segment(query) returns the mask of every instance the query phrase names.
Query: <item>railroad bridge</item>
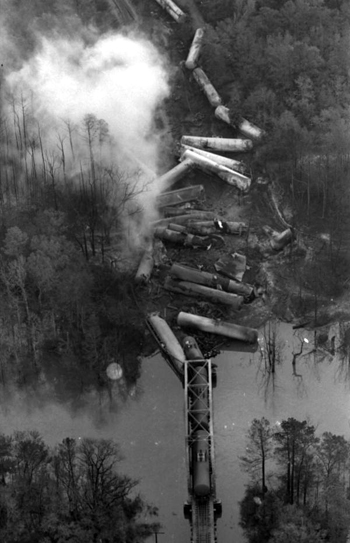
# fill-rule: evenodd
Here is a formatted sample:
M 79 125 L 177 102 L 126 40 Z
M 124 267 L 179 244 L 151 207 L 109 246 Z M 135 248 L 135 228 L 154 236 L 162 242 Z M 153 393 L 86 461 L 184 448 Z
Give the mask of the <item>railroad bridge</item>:
M 213 389 L 216 385 L 216 366 L 212 364 L 211 360 L 204 358 L 194 338 L 189 336 L 185 337 L 182 347 L 164 319 L 153 313 L 147 319 L 147 324 L 159 347 L 163 357 L 180 380 L 184 388 L 185 406 L 185 427 L 186 459 L 188 498 L 184 505 L 184 516 L 190 522 L 191 532 L 191 543 L 217 543 L 216 522 L 222 512 L 221 502 L 216 498 L 214 440 L 212 394 Z

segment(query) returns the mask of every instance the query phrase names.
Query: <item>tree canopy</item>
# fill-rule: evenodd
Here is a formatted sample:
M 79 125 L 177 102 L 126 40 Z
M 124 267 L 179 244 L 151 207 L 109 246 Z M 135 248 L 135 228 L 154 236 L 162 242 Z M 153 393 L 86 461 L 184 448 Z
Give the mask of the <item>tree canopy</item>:
M 244 497 L 240 503 L 241 525 L 250 543 L 269 541 L 275 542 L 290 541 L 312 541 L 316 543 L 323 541 L 346 542 L 350 519 L 348 470 L 350 455 L 350 443 L 343 437 L 326 431 L 320 437 L 316 435 L 316 428 L 308 421 L 299 421 L 292 417 L 272 426 L 266 418 L 254 419 L 247 433 L 247 441 L 246 456 L 240 457 L 243 466 L 249 475 L 250 482 Z M 267 486 L 261 486 L 265 479 Z
M 0 435 L 0 465 L 2 484 L 0 491 L 0 539 L 9 543 L 20 541 L 27 543 L 60 543 L 64 541 L 72 541 L 84 543 L 94 543 L 101 540 L 107 543 L 142 543 L 159 525 L 156 521 L 157 509 L 144 501 L 137 493 L 137 481 L 119 472 L 119 465 L 123 458 L 118 445 L 111 440 L 84 439 L 77 441 L 68 437 L 55 447 L 49 447 L 37 431 L 29 432 L 16 432 L 10 436 Z
M 296 207 L 304 211 L 305 193 L 309 212 L 311 203 L 315 207 L 323 206 L 323 216 L 335 209 L 343 209 L 344 191 L 347 199 L 349 195 L 346 186 L 346 167 L 339 167 L 340 161 L 347 160 L 348 155 L 350 127 L 348 117 L 348 106 L 350 99 L 348 61 L 350 18 L 349 5 L 346 1 L 302 0 L 271 1 L 261 0 L 227 2 L 223 0 L 213 3 L 202 1 L 203 9 L 208 21 L 202 58 L 203 67 L 231 111 L 231 117 L 241 115 L 266 130 L 266 135 L 255 156 L 255 167 L 266 169 L 275 176 L 275 165 L 279 163 L 279 183 L 286 182 L 285 191 L 293 183 L 293 196 Z

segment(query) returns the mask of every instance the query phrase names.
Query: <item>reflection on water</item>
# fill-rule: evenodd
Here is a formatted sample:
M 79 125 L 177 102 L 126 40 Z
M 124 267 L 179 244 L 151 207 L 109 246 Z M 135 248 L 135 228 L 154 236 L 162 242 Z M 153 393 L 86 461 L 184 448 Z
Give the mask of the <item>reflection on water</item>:
M 349 415 L 350 400 L 346 383 L 340 380 L 338 371 L 340 362 L 336 355 L 332 356 L 325 347 L 323 352 L 319 353 L 315 345 L 315 334 L 309 331 L 293 330 L 290 325 L 277 324 L 277 338 L 282 354 L 280 363 L 276 364 L 273 372 L 264 358 L 266 354 L 264 347 L 265 339 L 263 329 L 260 335 L 260 351 L 254 355 L 224 353 L 218 359 L 218 386 L 214 393 L 216 459 L 217 473 L 217 492 L 223 503 L 223 517 L 218 525 L 219 541 L 243 541 L 242 535 L 236 536 L 238 517 L 237 501 L 242 498 L 247 477 L 241 472 L 238 457 L 244 453 L 245 435 L 252 419 L 265 416 L 272 424 L 292 416 L 300 420 L 310 419 L 320 434 L 326 430 L 350 438 Z
M 348 383 L 350 389 L 350 322 L 342 322 L 331 327 L 327 338 L 330 344 L 331 349 L 331 353 L 338 361 L 338 369 L 337 376 L 339 380 Z
M 284 344 L 278 333 L 278 323 L 275 321 L 269 321 L 264 326 L 260 332 L 258 339 L 260 358 L 260 362 L 257 367 L 257 376 L 259 383 L 259 390 L 264 392 L 263 393 L 266 402 L 270 396 L 273 398 L 275 390 L 277 368 L 281 364 Z
M 159 542 L 190 541 L 189 523 L 184 520 L 182 512 L 183 503 L 186 499 L 184 395 L 182 385 L 159 355 L 144 361 L 141 379 L 134 389 L 128 389 L 122 380 L 111 382 L 109 386 L 86 390 L 66 368 L 56 366 L 42 374 L 37 382 L 20 388 L 7 381 L 0 389 L 0 424 L 3 432 L 11 434 L 14 430 L 37 429 L 51 445 L 67 437 L 109 437 L 120 443 L 125 456 L 123 470 L 140 481 L 139 489 L 145 498 L 159 507 L 164 535 L 159 535 Z M 319 434 L 326 430 L 349 437 L 349 367 L 350 339 L 349 326 L 343 324 L 326 331 L 293 330 L 290 325 L 271 323 L 260 331 L 259 348 L 239 352 L 233 348 L 216 357 L 218 384 L 214 392 L 214 418 L 217 488 L 217 497 L 223 501 L 223 517 L 218 522 L 218 542 L 244 541 L 238 527 L 238 501 L 242 498 L 247 477 L 240 469 L 238 456 L 243 454 L 246 432 L 252 419 L 265 416 L 272 424 L 292 416 L 300 420 L 307 418 L 316 426 Z

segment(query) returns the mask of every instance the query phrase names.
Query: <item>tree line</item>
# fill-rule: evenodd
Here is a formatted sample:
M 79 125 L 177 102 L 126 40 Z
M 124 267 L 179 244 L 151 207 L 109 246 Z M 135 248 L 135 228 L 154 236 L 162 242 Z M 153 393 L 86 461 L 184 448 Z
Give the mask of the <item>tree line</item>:
M 1 322 L 0 343 L 2 354 L 0 369 L 0 378 L 2 383 L 28 373 L 29 369 L 35 378 L 41 373 L 45 373 L 45 362 L 48 358 L 57 362 L 63 358 L 83 376 L 84 387 L 98 386 L 105 387 L 107 380 L 105 371 L 108 364 L 115 359 L 122 366 L 126 384 L 133 384 L 139 375 L 140 363 L 137 357 L 143 337 L 138 308 L 131 301 L 131 279 L 125 274 L 115 272 L 113 268 L 92 263 L 85 258 L 83 251 L 79 251 L 67 224 L 66 215 L 62 212 L 51 209 L 43 210 L 32 207 L 7 217 L 7 221 L 0 229 L 1 240 L 0 289 L 1 306 L 0 313 Z
M 119 472 L 119 466 L 122 456 L 119 446 L 111 440 L 79 439 L 66 438 L 59 444 L 53 447 L 48 446 L 37 431 L 15 432 L 11 435 L 0 434 L 0 540 L 7 543 L 60 543 L 64 541 L 71 541 L 85 543 L 96 543 L 102 541 L 106 543 L 141 543 L 160 526 L 156 521 L 157 509 L 144 501 L 137 492 L 137 481 Z
M 293 202 L 294 212 L 300 222 L 316 210 L 325 218 L 330 216 L 334 210 L 344 215 L 348 204 L 347 174 L 349 169 L 349 110 L 348 40 L 350 24 L 350 9 L 347 0 L 234 0 L 219 0 L 215 2 L 202 0 L 201 11 L 207 22 L 201 64 L 229 108 L 233 120 L 242 116 L 266 130 L 266 137 L 257 149 L 252 164 L 254 175 L 267 174 L 281 186 Z M 182 107 L 188 111 L 188 100 L 183 99 Z
M 244 498 L 240 503 L 241 525 L 250 543 L 270 541 L 275 543 L 285 541 L 292 543 L 299 541 L 319 542 L 324 541 L 342 542 L 347 540 L 350 521 L 350 482 L 349 478 L 350 458 L 350 444 L 344 437 L 327 431 L 317 437 L 315 426 L 306 420 L 301 421 L 290 418 L 272 426 L 265 417 L 252 420 L 247 436 L 245 453 L 240 458 L 241 467 L 249 474 L 249 483 Z

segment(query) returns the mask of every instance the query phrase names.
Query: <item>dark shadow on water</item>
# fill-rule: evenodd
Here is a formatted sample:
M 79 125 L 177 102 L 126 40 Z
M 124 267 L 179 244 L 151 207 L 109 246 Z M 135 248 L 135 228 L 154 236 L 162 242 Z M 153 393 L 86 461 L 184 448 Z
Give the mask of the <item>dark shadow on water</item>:
M 49 404 L 61 405 L 73 416 L 83 413 L 89 416 L 95 425 L 103 425 L 108 419 L 110 413 L 116 413 L 128 403 L 138 401 L 143 395 L 142 387 L 138 383 L 128 384 L 124 378 L 112 381 L 108 378 L 106 373 L 97 373 L 93 368 L 83 367 L 73 355 L 64 357 L 52 355 L 46 357 L 41 361 L 40 368 L 36 366 L 29 360 L 16 362 L 14 359 L 11 364 L 0 365 L 0 407 L 4 412 L 15 402 L 26 410 L 37 409 L 43 409 Z
M 220 344 L 220 349 L 221 347 L 223 351 L 233 352 L 250 353 L 254 353 L 258 351 L 259 347 L 259 343 L 257 341 L 253 344 L 245 343 L 241 341 L 236 340 L 232 340 L 226 342 L 222 344 Z
M 336 379 L 346 384 L 350 388 L 350 322 L 340 322 L 339 327 L 338 338 L 334 337 L 330 337 L 331 346 L 336 350 L 335 355 L 338 365 L 336 372 Z

